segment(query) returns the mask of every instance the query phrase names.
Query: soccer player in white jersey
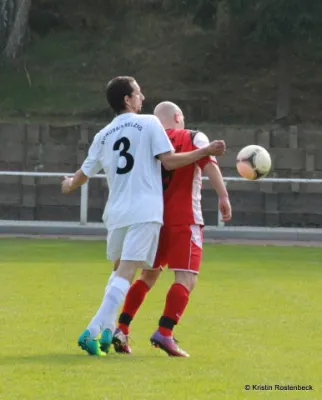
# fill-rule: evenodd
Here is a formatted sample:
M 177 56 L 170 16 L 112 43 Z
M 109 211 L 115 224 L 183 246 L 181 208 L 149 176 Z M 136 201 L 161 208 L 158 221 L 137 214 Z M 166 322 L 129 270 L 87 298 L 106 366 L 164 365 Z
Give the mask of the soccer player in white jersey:
M 120 260 L 118 270 L 107 285 L 101 306 L 78 340 L 79 346 L 92 355 L 106 355 L 111 345 L 115 323 L 119 307 L 123 302 L 138 268 L 152 268 L 157 250 L 160 230 L 163 223 L 163 199 L 161 173 L 161 164 L 169 170 L 189 165 L 206 156 L 213 155 L 221 156 L 225 151 L 225 143 L 221 141 L 214 141 L 204 148 L 185 153 L 175 154 L 173 146 L 159 120 L 154 115 L 139 115 L 144 97 L 135 79 L 131 77 L 122 76 L 115 78 L 108 83 L 106 93 L 108 103 L 117 115 L 112 122 L 96 134 L 85 161 L 72 178 L 65 177 L 62 183 L 62 192 L 66 194 L 74 190 L 103 169 L 106 175 L 109 192 L 109 196 L 103 215 L 103 220 L 107 229 L 107 257 L 114 262 Z

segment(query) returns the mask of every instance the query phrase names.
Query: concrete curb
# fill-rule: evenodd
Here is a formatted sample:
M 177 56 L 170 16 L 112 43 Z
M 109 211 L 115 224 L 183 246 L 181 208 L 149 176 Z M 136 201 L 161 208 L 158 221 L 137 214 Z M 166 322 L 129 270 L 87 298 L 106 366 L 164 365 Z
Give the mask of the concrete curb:
M 279 241 L 288 241 L 299 242 L 304 241 L 308 242 L 313 241 L 322 243 L 322 229 L 308 228 L 277 228 L 255 227 L 227 227 L 221 228 L 214 226 L 206 226 L 204 230 L 204 236 L 206 240 L 228 240 Z M 89 223 L 81 226 L 79 222 L 34 221 L 14 221 L 0 220 L 0 236 L 23 236 L 36 235 L 42 236 L 46 235 L 61 236 L 93 236 L 106 237 L 106 229 L 102 223 Z

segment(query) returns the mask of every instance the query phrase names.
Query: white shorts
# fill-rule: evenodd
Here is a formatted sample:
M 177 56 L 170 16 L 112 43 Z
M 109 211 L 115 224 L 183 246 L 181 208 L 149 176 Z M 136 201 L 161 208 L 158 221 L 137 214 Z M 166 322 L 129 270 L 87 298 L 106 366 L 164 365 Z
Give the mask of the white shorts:
M 115 262 L 116 260 L 131 261 L 142 261 L 149 267 L 153 267 L 154 262 L 158 246 L 161 224 L 156 222 L 149 222 L 147 223 L 136 224 L 108 231 L 107 240 L 107 258 Z

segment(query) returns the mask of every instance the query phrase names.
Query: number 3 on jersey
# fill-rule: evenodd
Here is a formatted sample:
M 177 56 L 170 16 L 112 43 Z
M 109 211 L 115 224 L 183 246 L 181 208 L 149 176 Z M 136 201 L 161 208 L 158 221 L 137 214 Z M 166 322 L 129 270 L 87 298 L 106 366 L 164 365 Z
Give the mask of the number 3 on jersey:
M 123 168 L 118 167 L 116 171 L 117 174 L 125 174 L 131 171 L 134 165 L 134 160 L 133 156 L 129 153 L 128 152 L 131 143 L 130 142 L 128 138 L 124 137 L 123 137 L 118 140 L 114 143 L 113 150 L 115 151 L 119 151 L 121 147 L 122 144 L 124 146 L 123 147 L 119 154 L 121 158 L 123 156 L 126 160 L 126 164 Z

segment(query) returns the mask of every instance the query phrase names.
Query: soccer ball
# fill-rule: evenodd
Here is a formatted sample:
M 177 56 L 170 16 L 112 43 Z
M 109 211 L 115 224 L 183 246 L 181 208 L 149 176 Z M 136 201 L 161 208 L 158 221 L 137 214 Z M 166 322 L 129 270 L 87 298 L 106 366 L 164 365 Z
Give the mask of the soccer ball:
M 249 145 L 240 150 L 237 156 L 237 160 L 236 165 L 238 172 L 243 178 L 250 180 L 257 180 L 262 178 L 266 176 L 269 172 L 271 168 L 271 159 L 270 155 L 265 148 L 257 145 Z

